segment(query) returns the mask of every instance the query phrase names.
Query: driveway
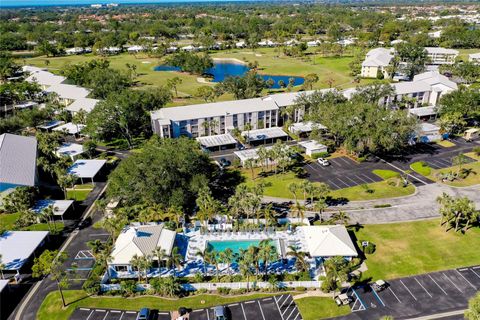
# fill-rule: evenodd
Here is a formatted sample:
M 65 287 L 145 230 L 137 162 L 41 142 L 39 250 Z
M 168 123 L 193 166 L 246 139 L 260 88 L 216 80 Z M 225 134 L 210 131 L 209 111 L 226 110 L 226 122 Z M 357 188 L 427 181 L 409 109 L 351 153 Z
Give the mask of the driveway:
M 425 274 L 397 279 L 389 281 L 386 289 L 377 293 L 372 288 L 370 284 L 350 288 L 347 294 L 353 298 L 351 305 L 352 314 L 343 317 L 339 317 L 335 319 L 377 319 L 385 315 L 390 315 L 397 319 L 407 319 L 466 309 L 468 305 L 468 299 L 474 296 L 480 288 L 480 265 Z M 457 315 L 451 315 L 453 320 Z

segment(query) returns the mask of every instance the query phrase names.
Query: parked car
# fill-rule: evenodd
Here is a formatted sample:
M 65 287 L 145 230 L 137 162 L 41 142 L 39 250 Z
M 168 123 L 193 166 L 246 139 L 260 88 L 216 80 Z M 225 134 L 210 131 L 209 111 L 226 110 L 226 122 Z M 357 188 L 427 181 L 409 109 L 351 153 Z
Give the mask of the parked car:
M 91 225 L 92 221 L 91 217 L 88 217 L 78 223 L 77 228 L 79 230 L 81 230 Z
M 214 319 L 217 320 L 227 320 L 226 309 L 224 306 L 218 306 L 214 308 Z
M 334 298 L 335 301 L 338 306 L 347 305 L 352 301 L 351 297 L 344 293 L 343 293 L 341 294 L 340 294 Z
M 330 162 L 326 159 L 322 158 L 318 158 L 317 161 L 320 165 L 325 166 L 329 166 L 330 164 Z
M 227 167 L 231 165 L 231 161 L 228 160 L 224 158 L 221 158 L 219 161 L 220 165 L 223 167 Z
M 383 280 L 377 280 L 370 286 L 377 292 L 379 292 L 387 288 L 387 283 Z
M 148 320 L 150 315 L 150 309 L 146 308 L 142 308 L 139 312 L 136 318 L 136 320 Z

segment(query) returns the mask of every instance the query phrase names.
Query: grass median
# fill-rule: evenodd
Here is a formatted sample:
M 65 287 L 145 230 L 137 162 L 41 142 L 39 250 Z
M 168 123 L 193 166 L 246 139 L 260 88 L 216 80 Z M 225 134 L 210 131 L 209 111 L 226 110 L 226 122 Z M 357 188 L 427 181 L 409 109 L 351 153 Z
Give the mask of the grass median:
M 368 271 L 364 274 L 364 278 L 371 277 L 375 280 L 380 279 L 388 279 L 472 265 L 480 264 L 480 256 L 477 251 L 480 246 L 480 228 L 476 227 L 470 229 L 464 234 L 451 231 L 447 232 L 439 224 L 439 219 L 425 221 L 362 226 L 355 234 L 358 240 L 367 240 L 376 244 L 375 254 L 367 255 L 367 262 Z
M 138 310 L 143 307 L 165 311 L 178 310 L 179 307 L 186 307 L 196 309 L 215 306 L 216 305 L 226 304 L 272 296 L 276 294 L 265 294 L 257 293 L 245 295 L 229 297 L 216 295 L 199 295 L 178 299 L 168 299 L 152 296 L 143 296 L 130 298 L 105 296 L 103 297 L 89 297 L 84 291 L 78 290 L 68 290 L 64 292 L 68 306 L 63 309 L 60 294 L 56 291 L 49 293 L 41 305 L 37 315 L 37 320 L 67 320 L 76 308 L 82 307 L 87 308 L 109 308 L 123 310 Z

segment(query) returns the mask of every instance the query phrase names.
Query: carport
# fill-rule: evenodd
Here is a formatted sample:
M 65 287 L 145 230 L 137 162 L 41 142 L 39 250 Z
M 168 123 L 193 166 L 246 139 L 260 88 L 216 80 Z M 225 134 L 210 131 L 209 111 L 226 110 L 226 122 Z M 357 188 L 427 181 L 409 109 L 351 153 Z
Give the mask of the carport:
M 224 134 L 208 136 L 198 137 L 196 139 L 200 144 L 204 148 L 210 151 L 219 151 L 227 149 L 232 149 L 236 147 L 237 142 L 233 136 L 228 133 Z
M 67 170 L 68 174 L 74 175 L 81 179 L 82 185 L 84 180 L 85 179 L 90 179 L 93 185 L 94 183 L 94 178 L 98 173 L 102 169 L 106 162 L 106 160 L 100 160 L 94 159 L 96 160 L 79 160 L 75 161 L 73 165 Z
M 273 128 L 260 129 L 247 131 L 243 131 L 241 135 L 244 136 L 248 144 L 255 146 L 263 144 L 273 143 L 277 140 L 288 140 L 288 134 L 283 131 L 281 127 L 271 127 Z
M 44 211 L 43 210 L 51 206 L 53 207 L 53 215 L 56 216 L 60 216 L 62 221 L 64 220 L 64 215 L 74 203 L 74 201 L 72 200 L 59 200 L 43 199 L 45 200 L 41 200 L 37 201 L 32 209 L 36 214 L 40 214 Z
M 293 133 L 300 136 L 306 136 L 314 130 L 320 130 L 324 131 L 327 129 L 324 125 L 320 124 L 316 124 L 312 122 L 299 122 L 293 124 L 289 126 L 288 130 Z

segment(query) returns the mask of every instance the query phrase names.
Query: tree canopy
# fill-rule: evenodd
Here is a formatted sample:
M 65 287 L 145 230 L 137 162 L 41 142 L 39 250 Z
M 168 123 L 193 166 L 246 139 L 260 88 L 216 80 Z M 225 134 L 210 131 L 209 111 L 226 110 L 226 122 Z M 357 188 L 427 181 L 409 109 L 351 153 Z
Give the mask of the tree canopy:
M 191 73 L 196 74 L 201 74 L 205 72 L 208 68 L 213 67 L 213 60 L 209 55 L 205 54 L 198 54 L 185 51 L 181 51 L 183 52 L 176 53 L 166 59 L 166 63 L 173 66 L 180 67 L 182 71 Z
M 236 99 L 246 99 L 256 97 L 260 94 L 263 89 L 267 87 L 265 82 L 254 70 L 247 72 L 246 76 L 240 77 L 228 77 L 222 82 L 218 85 L 221 91 L 233 94 Z
M 195 197 L 200 188 L 206 185 L 213 175 L 214 169 L 207 155 L 201 151 L 196 141 L 185 138 L 173 139 L 161 139 L 155 136 L 148 141 L 138 153 L 133 154 L 123 161 L 109 176 L 109 185 L 107 191 L 108 196 L 121 198 L 126 205 L 133 205 L 139 203 L 160 204 L 166 206 L 176 206 L 191 210 L 195 201 Z

